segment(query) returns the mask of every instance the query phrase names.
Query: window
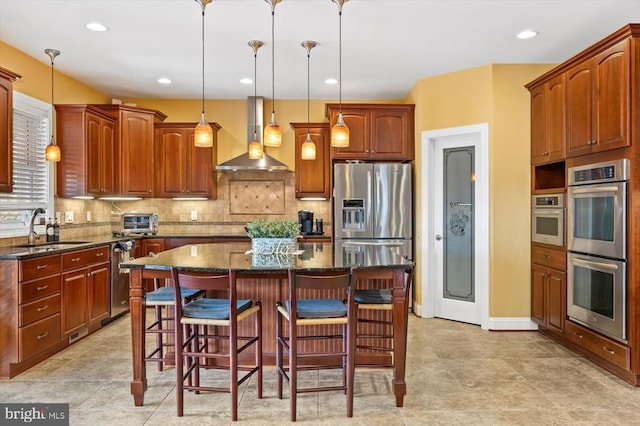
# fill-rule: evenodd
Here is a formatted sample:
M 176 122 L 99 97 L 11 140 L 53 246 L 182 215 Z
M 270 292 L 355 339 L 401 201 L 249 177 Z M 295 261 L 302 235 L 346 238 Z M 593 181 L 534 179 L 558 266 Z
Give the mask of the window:
M 13 193 L 0 193 L 0 237 L 22 236 L 28 234 L 31 212 L 35 208 L 41 207 L 47 210 L 47 217 L 53 217 L 53 164 L 47 162 L 44 158 L 45 149 L 50 137 L 50 126 L 52 109 L 50 105 L 36 99 L 13 91 Z M 42 234 L 43 228 L 36 231 Z

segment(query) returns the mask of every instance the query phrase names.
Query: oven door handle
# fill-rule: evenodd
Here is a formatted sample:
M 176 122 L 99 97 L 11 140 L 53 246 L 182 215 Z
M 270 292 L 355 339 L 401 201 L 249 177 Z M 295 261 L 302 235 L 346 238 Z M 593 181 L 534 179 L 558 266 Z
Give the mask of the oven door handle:
M 618 266 L 617 265 L 599 262 L 585 260 L 577 258 L 573 258 L 572 262 L 579 265 L 588 266 L 595 266 L 595 267 L 607 270 L 618 270 Z
M 563 215 L 564 213 L 563 209 L 534 209 L 534 215 L 538 217 L 554 217 Z
M 612 192 L 617 192 L 621 189 L 617 186 L 605 186 L 607 187 L 587 188 L 575 188 L 571 189 L 571 193 L 574 194 L 585 194 Z

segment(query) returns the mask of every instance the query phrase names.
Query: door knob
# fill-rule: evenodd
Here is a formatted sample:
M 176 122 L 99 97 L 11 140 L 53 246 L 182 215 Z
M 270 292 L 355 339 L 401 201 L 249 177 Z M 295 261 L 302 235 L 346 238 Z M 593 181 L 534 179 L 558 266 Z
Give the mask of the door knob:
M 439 241 L 443 239 L 444 238 L 440 235 L 438 233 L 435 237 L 436 240 Z

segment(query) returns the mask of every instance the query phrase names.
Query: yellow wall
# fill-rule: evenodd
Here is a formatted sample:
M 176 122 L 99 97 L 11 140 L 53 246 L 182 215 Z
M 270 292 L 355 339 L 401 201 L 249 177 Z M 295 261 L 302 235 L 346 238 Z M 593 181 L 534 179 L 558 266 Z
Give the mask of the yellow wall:
M 43 50 L 41 60 L 37 60 L 10 46 L 0 41 L 0 66 L 23 76 L 13 84 L 14 90 L 47 103 L 51 103 L 51 71 L 50 60 Z M 104 94 L 97 91 L 77 80 L 57 71 L 60 62 L 64 60 L 64 52 L 55 60 L 54 73 L 54 102 L 62 104 L 85 103 L 110 103 L 111 99 Z
M 416 211 L 420 211 L 423 174 L 421 136 L 422 131 L 485 123 L 489 123 L 489 215 L 489 269 L 489 317 L 528 317 L 530 313 L 530 215 L 529 207 L 530 141 L 529 131 L 530 127 L 529 95 L 524 85 L 550 69 L 552 65 L 488 65 L 419 80 L 408 94 L 406 102 L 416 103 Z M 420 253 L 424 240 L 421 234 L 422 218 L 416 214 L 416 259 L 420 262 Z M 422 300 L 422 282 L 417 281 L 414 292 L 418 304 L 428 303 Z M 422 266 L 418 263 L 417 277 L 421 276 Z

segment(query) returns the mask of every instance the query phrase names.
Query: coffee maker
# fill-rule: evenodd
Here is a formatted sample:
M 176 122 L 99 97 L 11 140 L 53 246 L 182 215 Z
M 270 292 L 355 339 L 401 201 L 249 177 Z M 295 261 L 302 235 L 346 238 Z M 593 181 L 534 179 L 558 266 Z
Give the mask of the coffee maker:
M 313 235 L 313 220 L 314 212 L 310 210 L 299 210 L 298 213 L 298 222 L 300 226 L 301 231 L 300 232 L 301 235 Z

